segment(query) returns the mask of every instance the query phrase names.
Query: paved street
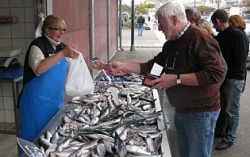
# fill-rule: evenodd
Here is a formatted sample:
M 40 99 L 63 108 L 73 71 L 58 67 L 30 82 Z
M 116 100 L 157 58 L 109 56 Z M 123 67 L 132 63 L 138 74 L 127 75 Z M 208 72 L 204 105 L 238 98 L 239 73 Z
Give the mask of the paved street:
M 134 30 L 134 44 L 135 48 L 156 47 L 162 47 L 163 43 L 164 45 L 165 38 L 162 32 L 158 31 L 157 27 L 156 26 L 152 24 L 148 24 L 151 28 L 151 30 L 144 30 L 143 32 L 143 36 L 138 36 L 138 32 L 136 28 Z M 131 45 L 131 29 L 129 28 L 123 28 L 122 31 L 122 45 L 125 50 L 129 50 L 129 49 Z

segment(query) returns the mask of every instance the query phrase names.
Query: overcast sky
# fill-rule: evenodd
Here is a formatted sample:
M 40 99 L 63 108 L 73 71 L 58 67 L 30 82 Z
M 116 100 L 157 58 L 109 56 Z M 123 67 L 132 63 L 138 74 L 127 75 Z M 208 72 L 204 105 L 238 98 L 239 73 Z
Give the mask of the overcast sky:
M 131 5 L 131 1 L 133 0 L 122 0 L 122 4 L 124 4 Z M 140 4 L 140 2 L 143 2 L 145 0 L 134 0 L 135 5 Z

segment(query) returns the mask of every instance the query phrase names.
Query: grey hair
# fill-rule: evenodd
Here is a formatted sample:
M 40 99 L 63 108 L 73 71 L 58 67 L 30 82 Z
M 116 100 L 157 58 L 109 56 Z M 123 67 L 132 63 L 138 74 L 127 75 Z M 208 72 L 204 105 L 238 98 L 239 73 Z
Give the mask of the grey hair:
M 158 9 L 156 13 L 156 17 L 160 16 L 158 15 L 165 17 L 167 20 L 171 18 L 169 17 L 176 16 L 179 21 L 186 23 L 187 21 L 185 10 L 185 7 L 181 4 L 175 0 L 170 0 L 164 4 Z

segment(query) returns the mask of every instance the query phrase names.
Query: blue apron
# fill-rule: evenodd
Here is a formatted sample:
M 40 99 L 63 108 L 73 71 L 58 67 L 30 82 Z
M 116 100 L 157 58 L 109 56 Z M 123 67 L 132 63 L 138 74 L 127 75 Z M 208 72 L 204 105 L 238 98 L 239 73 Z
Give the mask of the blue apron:
M 26 84 L 23 88 L 22 94 L 20 98 L 20 137 L 26 140 L 33 142 L 34 140 L 39 134 L 46 125 L 63 105 L 64 103 L 65 85 L 67 73 L 67 62 L 65 58 L 52 67 L 51 69 L 41 75 L 36 77 Z

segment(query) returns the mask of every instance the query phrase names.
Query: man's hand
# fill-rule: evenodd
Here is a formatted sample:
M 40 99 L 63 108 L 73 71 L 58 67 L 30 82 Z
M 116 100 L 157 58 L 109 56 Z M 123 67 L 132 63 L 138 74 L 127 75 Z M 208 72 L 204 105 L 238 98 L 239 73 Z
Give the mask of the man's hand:
M 161 89 L 167 89 L 178 84 L 176 84 L 176 78 L 177 80 L 176 74 L 165 74 L 165 73 L 161 75 L 161 77 L 148 82 L 152 87 L 152 88 Z

